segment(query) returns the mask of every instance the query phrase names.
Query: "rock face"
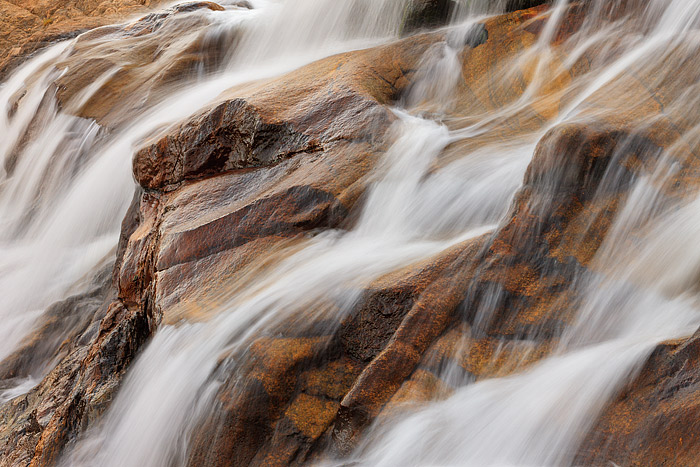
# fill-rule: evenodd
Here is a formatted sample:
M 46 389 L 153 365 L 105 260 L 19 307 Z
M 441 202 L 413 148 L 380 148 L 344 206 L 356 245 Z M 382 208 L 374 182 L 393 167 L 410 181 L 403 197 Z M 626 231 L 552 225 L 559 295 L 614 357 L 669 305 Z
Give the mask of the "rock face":
M 22 61 L 27 55 L 60 39 L 72 37 L 81 32 L 142 13 L 162 2 L 147 0 L 119 0 L 115 1 L 89 0 L 72 0 L 68 1 L 36 0 L 23 1 L 15 0 L 3 0 L 0 4 L 0 9 L 3 19 L 0 29 L 0 80 L 4 77 L 8 71 Z
M 681 136 L 699 122 L 671 105 L 679 96 L 679 82 L 698 82 L 698 60 L 678 59 L 675 76 L 623 74 L 612 84 L 620 92 L 589 95 L 579 121 L 541 130 L 568 102 L 567 86 L 588 71 L 593 58 L 587 53 L 565 68 L 538 69 L 547 78 L 532 102 L 496 124 L 492 134 L 540 138 L 523 183 L 502 222 L 494 230 L 372 281 L 341 323 L 318 323 L 309 309 L 289 317 L 270 335 L 255 335 L 245 350 L 245 365 L 227 373 L 227 356 L 219 367 L 223 381 L 212 411 L 202 416 L 191 435 L 188 465 L 295 465 L 346 454 L 356 446 L 370 422 L 402 411 L 406 404 L 447 397 L 456 388 L 440 371 L 451 363 L 469 381 L 510 374 L 548 355 L 572 320 L 580 298 L 574 282 L 595 272 L 594 260 L 635 180 L 649 173 L 660 150 L 668 149 L 678 172 L 663 187 L 668 200 L 684 198 L 697 183 L 700 163 Z M 301 246 L 320 229 L 352 227 L 372 169 L 391 143 L 390 127 L 396 116 L 388 109 L 410 90 L 424 51 L 446 39 L 441 33 L 426 33 L 385 45 L 326 58 L 283 76 L 230 89 L 215 104 L 146 143 L 132 161 L 139 188 L 124 222 L 114 267 L 106 266 L 91 291 L 49 307 L 35 334 L 14 355 L 0 363 L 0 379 L 5 382 L 42 371 L 33 354 L 54 355 L 57 363 L 33 390 L 0 406 L 0 465 L 52 466 L 69 444 L 100 419 L 134 358 L 159 325 L 207 320 L 224 292 L 243 285 L 249 276 Z M 690 465 L 700 457 L 697 400 L 700 336 L 659 346 L 635 381 L 607 407 L 586 438 L 576 463 L 605 465 L 611 458 L 643 465 Z M 484 20 L 485 35 L 458 50 L 463 66 L 448 125 L 459 127 L 461 119 L 515 103 L 535 78 L 536 62 L 511 60 L 539 39 L 546 5 Z M 118 98 L 106 91 L 72 112 L 115 126 L 121 123 Z M 564 63 L 567 38 L 581 27 L 585 7 L 573 4 L 554 38 L 556 59 Z M 45 10 L 26 10 L 0 2 L 30 32 Z M 477 137 L 448 146 L 435 165 L 440 166 L 471 145 L 489 145 Z M 137 34 L 164 19 L 154 15 L 118 30 Z M 155 77 L 147 72 L 116 78 L 114 85 Z M 80 69 L 89 80 L 105 71 L 100 64 Z M 67 78 L 57 96 L 69 103 L 73 91 Z M 184 8 L 217 8 L 201 2 Z
M 56 80 L 58 100 L 63 109 L 74 115 L 95 120 L 103 127 L 112 128 L 131 122 L 135 113 L 149 109 L 169 94 L 183 89 L 197 77 L 217 69 L 224 58 L 238 42 L 235 29 L 223 31 L 215 34 L 208 32 L 212 22 L 207 12 L 224 10 L 222 6 L 212 2 L 188 2 L 146 15 L 129 23 L 100 27 L 80 36 L 73 48 L 73 52 L 56 66 L 64 73 Z M 118 39 L 128 43 L 128 47 L 113 47 L 113 41 Z M 86 96 L 85 89 L 90 89 L 91 93 Z
M 451 0 L 417 0 L 408 4 L 402 28 L 403 34 L 408 34 L 422 28 L 430 28 L 447 25 L 457 6 L 457 3 Z
M 266 257 L 295 242 L 314 229 L 341 226 L 364 189 L 366 175 L 386 148 L 384 136 L 394 117 L 383 104 L 393 101 L 410 82 L 410 76 L 423 52 L 441 36 L 418 36 L 394 45 L 331 57 L 273 81 L 230 91 L 219 104 L 139 151 L 134 160 L 134 175 L 147 191 L 138 193 L 124 222 L 113 282 L 106 292 L 106 299 L 70 345 L 60 348 L 60 362 L 34 390 L 2 407 L 4 450 L 2 464 L 53 465 L 66 445 L 91 424 L 106 407 L 130 362 L 159 323 L 207 318 L 196 310 L 206 310 L 220 287 L 254 262 L 263 265 Z M 271 368 L 286 367 L 282 373 L 265 375 L 271 381 L 299 368 L 299 363 L 320 351 L 327 339 L 312 339 L 315 345 L 300 342 L 300 354 L 287 363 L 276 362 L 277 355 L 269 356 Z M 3 363 L 9 377 L 17 376 L 17 368 L 32 366 L 22 360 L 35 346 L 32 340 L 25 345 L 27 351 Z M 314 434 L 326 425 L 316 421 L 307 431 Z M 271 411 L 290 398 L 284 391 Z M 266 440 L 261 436 L 250 441 L 255 448 Z M 203 288 L 201 277 L 218 278 Z M 275 344 L 284 351 L 285 341 Z M 228 453 L 221 447 L 221 458 Z
M 658 347 L 650 357 L 637 379 L 624 390 L 607 408 L 587 437 L 576 460 L 580 465 L 608 465 L 611 460 L 615 462 L 622 461 L 629 465 L 692 465 L 697 462 L 700 451 L 698 438 L 699 409 L 698 392 L 700 381 L 699 364 L 700 350 L 697 332 L 692 338 L 664 343 Z
M 508 0 L 506 3 L 505 9 L 509 12 L 523 9 L 527 9 L 547 3 L 550 3 L 549 0 Z

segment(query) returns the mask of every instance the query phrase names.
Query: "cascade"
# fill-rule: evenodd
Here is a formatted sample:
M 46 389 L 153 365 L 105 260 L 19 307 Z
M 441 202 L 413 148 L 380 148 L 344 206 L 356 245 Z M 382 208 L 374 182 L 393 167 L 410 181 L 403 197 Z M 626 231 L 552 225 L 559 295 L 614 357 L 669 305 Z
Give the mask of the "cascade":
M 700 146 L 700 0 L 556 1 L 542 5 L 482 0 L 453 2 L 440 24 L 408 31 L 411 0 L 228 0 L 213 4 L 173 4 L 140 18 L 91 30 L 31 55 L 0 87 L 0 265 L 0 418 L 8 424 L 0 436 L 9 465 L 25 465 L 6 434 L 25 416 L 35 431 L 22 432 L 35 465 L 87 466 L 262 465 L 385 465 L 550 466 L 640 462 L 685 465 L 699 452 L 690 432 L 683 447 L 626 453 L 624 434 L 614 439 L 616 406 L 638 396 L 634 389 L 670 366 L 672 386 L 654 401 L 687 396 L 694 383 L 694 334 L 700 325 L 700 236 L 697 150 Z

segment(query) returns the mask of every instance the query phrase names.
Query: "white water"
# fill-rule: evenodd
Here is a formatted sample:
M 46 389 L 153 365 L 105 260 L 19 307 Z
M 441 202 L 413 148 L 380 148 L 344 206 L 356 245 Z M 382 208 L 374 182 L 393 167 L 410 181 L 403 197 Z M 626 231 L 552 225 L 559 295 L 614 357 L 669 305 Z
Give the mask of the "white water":
M 229 63 L 241 61 L 237 66 L 199 78 L 199 83 L 175 91 L 163 101 L 130 119 L 125 127 L 109 134 L 98 134 L 99 127 L 92 122 L 64 114 L 56 109 L 50 85 L 61 73 L 53 67 L 69 56 L 74 42 L 65 42 L 52 47 L 23 66 L 0 87 L 0 104 L 6 107 L 0 114 L 0 187 L 0 292 L 3 298 L 0 308 L 0 360 L 12 352 L 46 306 L 70 293 L 77 293 L 70 288 L 105 257 L 112 254 L 118 238 L 121 220 L 132 198 L 134 189 L 130 166 L 132 153 L 146 138 L 194 113 L 225 90 L 237 84 L 278 75 L 330 54 L 377 43 L 397 27 L 398 19 L 377 14 L 374 9 L 364 12 L 377 23 L 359 36 L 350 34 L 364 19 L 341 16 L 326 18 L 322 11 L 333 11 L 331 0 L 325 6 L 313 1 L 296 2 L 293 8 L 287 4 L 261 0 L 252 2 L 254 10 L 230 9 L 222 12 L 200 11 L 188 15 L 203 16 L 208 24 L 201 33 L 214 36 L 241 30 L 252 45 L 235 52 Z M 256 43 L 264 38 L 277 37 L 275 22 L 287 15 L 290 8 L 301 15 L 300 30 L 307 30 L 317 22 L 329 25 L 328 33 L 314 42 L 301 38 L 296 42 L 285 41 L 290 48 L 283 58 L 278 57 L 274 47 Z M 74 99 L 85 103 L 99 88 L 92 83 Z M 114 39 L 94 39 L 96 50 L 114 50 Z M 15 155 L 18 162 L 11 174 L 6 173 L 4 166 Z M 17 144 L 32 127 L 36 128 L 26 146 Z M 372 5 L 384 12 L 393 2 L 385 0 Z M 17 112 L 10 114 L 10 109 L 21 95 Z M 109 70 L 99 79 L 107 79 L 115 70 Z M 199 37 L 194 33 L 189 39 L 193 41 Z
M 557 123 L 575 120 L 583 102 L 629 69 L 642 70 L 650 53 L 661 61 L 663 50 L 682 40 L 697 39 L 699 1 L 653 1 L 637 21 L 604 24 L 592 19 L 572 41 L 570 58 L 603 42 L 613 31 L 620 36 L 622 53 L 603 54 L 591 73 L 571 88 L 575 91 L 566 109 L 535 134 L 484 145 L 435 170 L 436 160 L 448 144 L 486 136 L 504 116 L 515 114 L 534 99 L 545 82 L 536 79 L 520 100 L 451 131 L 439 120 L 451 109 L 461 67 L 457 52 L 448 43 L 434 46 L 424 59 L 423 68 L 394 129 L 397 138 L 377 171 L 358 222 L 351 232 L 328 231 L 308 240 L 300 251 L 282 260 L 257 283 L 225 304 L 210 322 L 161 327 L 132 368 L 101 424 L 93 429 L 64 460 L 66 465 L 169 466 L 183 462 L 191 428 L 210 407 L 220 382 L 216 369 L 222 354 L 240 354 L 251 340 L 303 308 L 329 312 L 321 304 L 331 300 L 340 306 L 329 319 L 338 322 L 350 311 L 362 290 L 375 278 L 495 228 L 523 178 L 538 136 Z M 195 12 L 208 18 L 207 34 L 225 34 L 238 27 L 244 35 L 217 72 L 197 77 L 197 83 L 173 92 L 124 127 L 102 136 L 94 123 L 65 115 L 53 108 L 48 86 L 58 73 L 50 66 L 71 51 L 71 43 L 59 44 L 21 67 L 0 90 L 0 104 L 28 89 L 12 118 L 0 111 L 0 129 L 10 137 L 0 142 L 0 159 L 9 158 L 27 125 L 39 114 L 39 129 L 23 149 L 11 176 L 0 171 L 0 293 L 6 298 L 0 306 L 0 359 L 13 351 L 47 305 L 73 291 L 73 285 L 114 249 L 121 219 L 134 191 L 129 167 L 132 152 L 143 140 L 170 123 L 182 120 L 234 84 L 276 75 L 333 53 L 381 43 L 398 32 L 405 2 L 386 0 L 372 2 L 320 0 L 276 2 L 254 1 L 254 11 Z M 696 292 L 690 285 L 700 269 L 697 241 L 700 236 L 697 201 L 655 216 L 656 187 L 647 180 L 639 180 L 599 255 L 600 271 L 613 270 L 613 274 L 581 278 L 578 284 L 586 296 L 576 324 L 567 329 L 554 356 L 524 372 L 463 387 L 447 400 L 435 403 L 392 425 L 375 426 L 352 458 L 365 465 L 564 465 L 571 462 L 578 442 L 607 400 L 627 381 L 658 341 L 692 333 L 700 323 Z M 536 60 L 542 72 L 551 58 L 549 42 L 567 2 L 560 1 L 538 44 L 516 60 Z M 632 248 L 620 242 L 638 225 L 649 225 L 647 234 Z M 84 102 L 99 88 L 94 85 L 77 97 Z M 426 105 L 433 112 L 429 117 L 412 115 Z M 5 397 L 30 389 L 25 381 Z M 656 177 L 667 176 L 661 162 Z
M 620 276 L 587 278 L 585 301 L 575 325 L 567 329 L 554 355 L 522 373 L 509 377 L 486 380 L 460 389 L 450 398 L 421 410 L 390 427 L 377 426 L 355 456 L 359 465 L 386 466 L 412 465 L 525 466 L 547 466 L 570 465 L 576 453 L 576 448 L 604 405 L 635 373 L 658 342 L 675 337 L 693 334 L 700 323 L 700 301 L 693 283 L 678 287 L 673 294 L 663 294 L 666 281 L 678 276 L 678 267 L 684 267 L 682 281 L 697 277 L 698 259 L 687 256 L 682 260 L 668 252 L 693 250 L 700 233 L 700 226 L 688 221 L 698 215 L 696 200 L 679 212 L 675 212 L 656 221 L 659 228 L 651 233 L 641 249 L 617 251 L 602 260 L 612 267 L 621 262 L 625 263 Z M 638 208 L 633 217 L 647 214 L 637 203 L 649 194 L 648 190 L 637 190 L 628 202 Z M 622 217 L 616 227 L 623 231 L 611 233 L 612 238 L 631 234 L 624 226 L 637 225 L 636 220 Z M 640 272 L 658 274 L 648 288 L 640 287 L 635 280 Z M 600 254 L 610 254 L 608 241 Z M 669 244 L 669 234 L 677 242 Z
M 165 328 L 160 331 L 135 365 L 99 432 L 76 450 L 69 463 L 80 465 L 169 465 L 182 453 L 172 448 L 180 443 L 186 445 L 188 431 L 211 402 L 210 398 L 220 383 L 210 378 L 222 354 L 240 352 L 251 338 L 298 311 L 317 308 L 327 300 L 341 305 L 337 313 L 330 317 L 338 322 L 349 312 L 362 291 L 373 279 L 421 258 L 433 255 L 453 244 L 481 234 L 493 227 L 488 223 L 505 207 L 500 203 L 489 210 L 476 205 L 473 218 L 459 233 L 441 241 L 432 240 L 418 226 L 412 227 L 407 215 L 426 189 L 421 182 L 431 160 L 449 141 L 446 128 L 433 122 L 399 114 L 403 118 L 398 130 L 401 135 L 387 155 L 386 171 L 369 196 L 366 210 L 356 229 L 348 233 L 330 231 L 315 237 L 298 253 L 286 259 L 241 297 L 222 307 L 217 318 L 208 323 Z M 524 148 L 503 165 L 505 158 L 489 161 L 490 175 L 506 177 L 520 166 L 530 151 Z M 432 227 L 449 222 L 450 212 L 433 212 L 426 222 Z M 458 194 L 442 192 L 446 201 L 464 206 L 469 202 Z M 465 177 L 461 181 L 486 187 L 484 180 L 469 178 L 479 174 L 462 168 Z M 519 177 L 510 176 L 512 181 L 511 192 L 517 187 Z M 392 204 L 382 202 L 387 193 L 392 193 Z M 418 173 L 410 174 L 416 167 L 423 167 Z M 476 159 L 475 168 L 485 163 Z M 394 192 L 402 193 L 400 197 L 393 197 Z M 133 447 L 124 451 L 124 444 Z
M 597 269 L 611 272 L 580 278 L 578 285 L 584 292 L 584 298 L 575 323 L 566 330 L 553 356 L 518 374 L 504 378 L 488 379 L 459 389 L 447 400 L 431 404 L 389 424 L 375 425 L 353 456 L 356 465 L 380 466 L 441 465 L 490 466 L 548 466 L 571 465 L 580 443 L 604 406 L 634 375 L 656 344 L 664 340 L 692 334 L 700 322 L 700 298 L 696 286 L 700 264 L 696 255 L 700 225 L 697 221 L 699 198 L 678 209 L 663 204 L 659 185 L 677 170 L 665 155 L 653 154 L 658 159 L 655 173 L 638 181 L 596 257 Z M 593 78 L 556 121 L 574 120 L 580 104 L 625 72 L 644 70 L 643 60 L 651 67 L 664 59 L 664 52 L 685 41 L 697 44 L 700 2 L 651 2 L 643 19 L 649 21 L 647 34 L 624 36 L 625 51 Z M 577 46 L 583 51 L 602 36 L 591 33 Z M 648 232 L 631 247 L 627 240 L 636 236 L 641 225 Z M 609 176 L 603 179 L 601 191 L 619 180 Z M 685 135 L 690 145 L 696 143 L 696 129 Z M 486 308 L 476 320 L 485 321 L 492 310 Z M 604 32 L 614 31 L 617 25 L 610 25 Z M 558 2 L 561 9 L 567 2 Z

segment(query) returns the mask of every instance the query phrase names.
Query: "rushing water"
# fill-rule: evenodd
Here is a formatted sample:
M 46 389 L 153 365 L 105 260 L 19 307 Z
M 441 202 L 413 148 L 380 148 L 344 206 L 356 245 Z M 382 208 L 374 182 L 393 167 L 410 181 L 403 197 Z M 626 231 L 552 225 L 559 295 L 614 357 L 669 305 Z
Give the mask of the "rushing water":
M 613 84 L 622 73 L 644 73 L 676 55 L 697 53 L 700 0 L 626 2 L 637 7 L 618 17 L 610 16 L 621 4 L 595 0 L 580 30 L 566 43 L 567 59 L 559 58 L 552 43 L 569 2 L 556 1 L 537 42 L 510 61 L 502 72 L 507 83 L 508 67 L 533 66 L 535 77 L 521 96 L 495 110 L 474 109 L 474 115 L 453 116 L 462 68 L 459 51 L 478 16 L 501 8 L 504 2 L 463 2 L 445 41 L 426 51 L 409 94 L 395 110 L 394 141 L 374 175 L 356 224 L 350 232 L 329 230 L 310 239 L 218 309 L 209 322 L 161 326 L 129 372 L 110 409 L 63 460 L 65 465 L 168 466 L 184 462 L 190 433 L 201 416 L 209 410 L 221 381 L 219 364 L 222 354 L 242 355 L 250 340 L 304 308 L 319 310 L 328 322 L 339 323 L 352 309 L 364 287 L 382 275 L 438 253 L 462 241 L 496 230 L 524 176 L 538 140 L 553 126 L 579 121 L 590 98 L 617 90 Z M 251 11 L 224 2 L 225 12 L 200 11 L 167 18 L 155 40 L 168 44 L 167 62 L 195 41 L 223 42 L 221 57 L 172 86 L 150 89 L 153 70 L 143 69 L 134 99 L 114 108 L 109 129 L 57 109 L 51 83 L 72 70 L 71 51 L 81 49 L 98 56 L 108 54 L 115 63 L 67 103 L 65 108 L 82 109 L 119 70 L 120 42 L 109 36 L 85 37 L 56 45 L 21 66 L 0 89 L 0 130 L 5 137 L 0 143 L 0 319 L 0 360 L 12 352 L 49 303 L 80 290 L 82 280 L 113 255 L 122 217 L 132 197 L 131 154 L 146 138 L 187 117 L 235 84 L 277 75 L 331 54 L 387 42 L 399 33 L 407 1 L 256 0 Z M 574 323 L 566 329 L 550 358 L 511 376 L 462 385 L 449 399 L 430 403 L 401 418 L 377 422 L 351 457 L 361 465 L 567 465 L 602 407 L 637 370 L 658 341 L 691 334 L 700 323 L 696 278 L 700 275 L 698 199 L 663 204 L 659 186 L 674 173 L 667 147 L 648 177 L 637 179 L 594 261 L 596 272 L 577 278 L 574 285 L 584 297 Z M 579 56 L 592 49 L 598 54 L 589 71 L 567 86 L 561 110 L 535 129 L 501 139 L 504 120 L 521 115 L 546 95 L 553 68 L 569 69 Z M 690 109 L 694 89 L 689 82 L 666 106 Z M 482 304 L 474 322 L 488 322 L 494 309 Z M 2 395 L 5 399 L 30 389 L 32 378 Z M 600 185 L 621 183 L 613 172 L 605 175 Z M 146 47 L 132 38 L 125 38 L 123 47 Z M 683 136 L 688 144 L 698 144 L 696 131 Z M 319 304 L 330 301 L 338 305 L 331 311 Z M 470 148 L 454 156 L 454 147 Z M 229 373 L 243 364 L 234 361 Z M 138 118 L 123 118 L 137 110 Z M 625 240 L 638 235 L 633 246 Z
M 179 24 L 177 16 L 165 24 L 159 37 L 144 40 L 167 42 L 180 52 L 202 37 L 221 36 L 228 39 L 234 31 L 244 30 L 244 40 L 252 42 L 208 75 L 185 76 L 186 82 L 199 84 L 176 87 L 133 117 L 134 108 L 118 109 L 128 115 L 115 130 L 103 131 L 92 121 L 67 115 L 56 108 L 51 83 L 63 73 L 70 73 L 63 61 L 79 69 L 97 56 L 106 55 L 115 63 L 122 61 L 120 48 L 114 46 L 115 36 L 87 37 L 53 46 L 23 66 L 0 89 L 0 101 L 7 107 L 0 115 L 0 131 L 4 136 L 0 144 L 0 252 L 0 289 L 4 298 L 0 310 L 0 359 L 9 354 L 48 304 L 66 295 L 80 278 L 86 275 L 105 257 L 112 254 L 117 241 L 121 220 L 134 194 L 130 166 L 132 151 L 147 137 L 195 112 L 223 91 L 236 84 L 279 74 L 335 52 L 371 45 L 394 33 L 398 23 L 393 1 L 374 2 L 381 14 L 374 10 L 365 12 L 373 27 L 360 27 L 361 34 L 353 33 L 363 22 L 361 17 L 349 22 L 343 15 L 322 19 L 329 27 L 323 37 L 290 37 L 283 43 L 289 48 L 280 59 L 277 45 L 265 42 L 277 36 L 277 23 L 292 10 L 302 16 L 295 28 L 304 31 L 320 20 L 320 11 L 335 9 L 310 1 L 297 2 L 293 7 L 287 3 L 255 1 L 253 11 L 234 7 L 222 12 L 201 11 L 184 15 L 184 24 Z M 64 105 L 77 110 L 102 88 L 98 85 L 115 73 L 111 67 Z M 72 48 L 89 49 L 82 64 L 70 62 Z M 151 92 L 145 79 L 138 96 L 141 101 Z M 124 47 L 142 46 L 126 36 Z M 183 26 L 195 31 L 182 41 Z

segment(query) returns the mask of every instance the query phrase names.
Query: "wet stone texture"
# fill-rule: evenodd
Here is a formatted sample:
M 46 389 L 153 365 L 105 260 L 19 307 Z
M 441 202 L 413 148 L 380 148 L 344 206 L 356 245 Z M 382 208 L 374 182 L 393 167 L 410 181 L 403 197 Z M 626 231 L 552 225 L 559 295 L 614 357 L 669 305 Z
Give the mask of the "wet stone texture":
M 700 335 L 696 334 L 688 339 L 666 342 L 658 346 L 649 358 L 638 377 L 611 402 L 584 441 L 575 462 L 581 465 L 608 465 L 612 462 L 628 465 L 694 465 L 700 455 L 700 441 L 698 437 L 700 426 Z
M 59 40 L 75 37 L 78 33 L 145 12 L 163 2 L 148 0 L 116 0 L 112 1 L 94 0 L 70 0 L 66 1 L 40 0 L 2 0 L 0 4 L 0 12 L 4 20 L 0 24 L 0 79 L 4 78 L 8 72 L 18 65 L 30 54 Z

